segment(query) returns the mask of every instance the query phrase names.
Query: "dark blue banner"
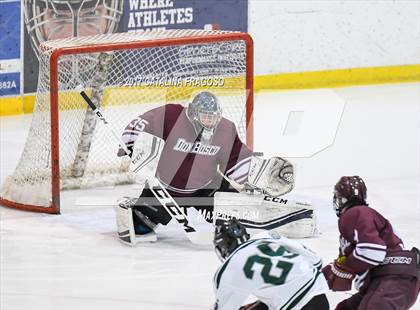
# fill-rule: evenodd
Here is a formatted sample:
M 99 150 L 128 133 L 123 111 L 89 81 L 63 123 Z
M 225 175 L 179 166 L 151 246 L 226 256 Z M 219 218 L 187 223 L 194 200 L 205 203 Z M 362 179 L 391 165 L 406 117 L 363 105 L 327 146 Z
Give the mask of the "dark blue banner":
M 0 75 L 0 96 L 3 96 L 16 95 L 20 94 L 20 73 L 3 73 L 1 74 Z
M 247 32 L 247 19 L 248 1 L 244 0 L 225 0 L 223 1 L 217 0 L 126 0 L 124 4 L 124 31 L 140 30 L 163 29 L 201 29 L 205 28 L 210 29 L 233 30 Z
M 21 28 L 21 6 L 20 1 L 0 1 L 0 96 L 20 94 L 20 69 L 21 65 L 20 56 Z
M 139 30 L 164 29 L 213 29 L 230 30 L 247 32 L 247 20 L 248 0 L 119 0 L 124 2 L 122 18 L 114 32 L 122 32 Z M 30 42 L 31 35 L 25 28 L 24 35 L 24 82 L 23 89 L 25 93 L 29 93 L 36 92 L 38 76 L 38 59 L 34 52 Z M 41 24 L 38 33 L 43 33 L 45 24 Z M 37 12 L 32 8 L 28 8 L 25 12 Z M 43 17 L 46 13 L 41 10 L 38 14 Z M 14 25 L 13 27 L 20 30 L 20 26 Z M 98 15 L 104 14 L 103 10 L 98 12 Z M 27 19 L 32 20 L 34 16 L 28 16 Z M 43 3 L 35 1 L 34 5 Z M 53 20 L 54 14 L 49 13 Z M 37 7 L 43 8 L 41 4 Z M 28 4 L 33 2 L 23 2 Z M 70 32 L 68 36 L 73 36 Z M 16 38 L 20 39 L 20 34 Z

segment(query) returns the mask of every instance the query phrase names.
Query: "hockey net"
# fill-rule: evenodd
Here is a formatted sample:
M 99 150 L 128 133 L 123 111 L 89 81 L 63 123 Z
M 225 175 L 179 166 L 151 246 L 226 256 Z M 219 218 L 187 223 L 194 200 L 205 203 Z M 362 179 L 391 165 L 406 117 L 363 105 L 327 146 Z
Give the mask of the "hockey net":
M 51 213 L 60 213 L 60 190 L 110 185 L 134 183 L 135 176 L 128 171 L 129 157 L 117 157 L 118 143 L 109 138 L 109 131 L 89 109 L 75 88 L 83 84 L 87 93 L 106 115 L 114 131 L 122 133 L 126 125 L 134 118 L 152 108 L 169 103 L 177 103 L 185 106 L 198 91 L 208 90 L 216 94 L 221 102 L 224 116 L 235 123 L 242 140 L 252 147 L 252 118 L 253 86 L 252 39 L 245 33 L 205 30 L 167 30 L 138 33 L 123 33 L 45 41 L 40 47 L 38 90 L 30 129 L 21 158 L 13 174 L 6 179 L 1 189 L 0 204 L 21 209 Z

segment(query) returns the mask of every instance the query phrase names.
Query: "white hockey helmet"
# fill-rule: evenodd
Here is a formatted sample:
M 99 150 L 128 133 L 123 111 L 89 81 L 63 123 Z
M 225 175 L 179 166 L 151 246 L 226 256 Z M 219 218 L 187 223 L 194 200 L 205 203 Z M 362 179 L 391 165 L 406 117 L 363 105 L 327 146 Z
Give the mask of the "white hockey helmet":
M 213 134 L 219 123 L 222 117 L 222 110 L 218 100 L 215 95 L 208 91 L 204 91 L 197 94 L 189 104 L 187 110 L 187 114 L 188 118 L 193 125 L 195 130 L 197 134 L 201 133 L 203 138 L 209 140 Z

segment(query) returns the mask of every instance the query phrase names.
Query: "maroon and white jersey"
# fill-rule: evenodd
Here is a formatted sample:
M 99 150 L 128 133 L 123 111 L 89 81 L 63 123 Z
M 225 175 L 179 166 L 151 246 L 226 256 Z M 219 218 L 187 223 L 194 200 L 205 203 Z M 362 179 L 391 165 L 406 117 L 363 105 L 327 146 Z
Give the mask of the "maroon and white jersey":
M 184 107 L 178 104 L 168 104 L 149 111 L 131 121 L 124 131 L 122 138 L 129 149 L 133 147 L 140 132 L 146 132 L 164 140 L 165 142 L 157 168 L 156 175 L 169 190 L 181 194 L 189 195 L 200 189 L 211 188 L 213 182 L 218 179 L 217 167 L 229 177 L 240 183 L 246 181 L 252 153 L 238 136 L 234 123 L 224 118 L 220 122 L 215 130 L 210 143 L 203 143 L 188 118 Z M 122 155 L 120 150 L 119 155 Z
M 377 266 L 382 263 L 387 255 L 403 249 L 403 245 L 402 241 L 395 233 L 389 221 L 376 211 L 368 206 L 362 205 L 351 207 L 340 216 L 338 226 L 340 233 L 340 255 L 347 256 L 343 266 L 348 268 L 358 275 L 367 270 Z

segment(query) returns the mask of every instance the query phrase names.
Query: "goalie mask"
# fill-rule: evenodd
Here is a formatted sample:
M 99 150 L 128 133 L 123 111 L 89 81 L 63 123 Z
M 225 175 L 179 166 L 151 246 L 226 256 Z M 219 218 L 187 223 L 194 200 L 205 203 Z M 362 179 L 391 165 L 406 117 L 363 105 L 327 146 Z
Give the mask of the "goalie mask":
M 222 117 L 222 110 L 220 105 L 216 97 L 212 93 L 208 92 L 201 92 L 194 97 L 191 103 L 189 103 L 187 110 L 187 116 L 190 121 L 193 125 L 197 135 L 200 134 L 205 142 L 209 142 Z
M 237 219 L 234 218 L 228 221 L 223 221 L 220 223 L 216 223 L 215 233 L 213 243 L 214 244 L 216 253 L 223 262 L 239 245 L 249 240 L 250 236 L 247 232 L 246 229 Z
M 334 210 L 339 217 L 344 209 L 356 205 L 367 205 L 366 201 L 367 193 L 367 189 L 365 184 L 363 180 L 358 176 L 342 176 L 334 188 L 334 196 L 333 200 L 334 204 Z
M 39 44 L 48 40 L 99 34 L 110 33 L 114 32 L 122 15 L 123 1 L 119 0 L 24 0 L 24 21 L 36 55 L 39 56 Z

